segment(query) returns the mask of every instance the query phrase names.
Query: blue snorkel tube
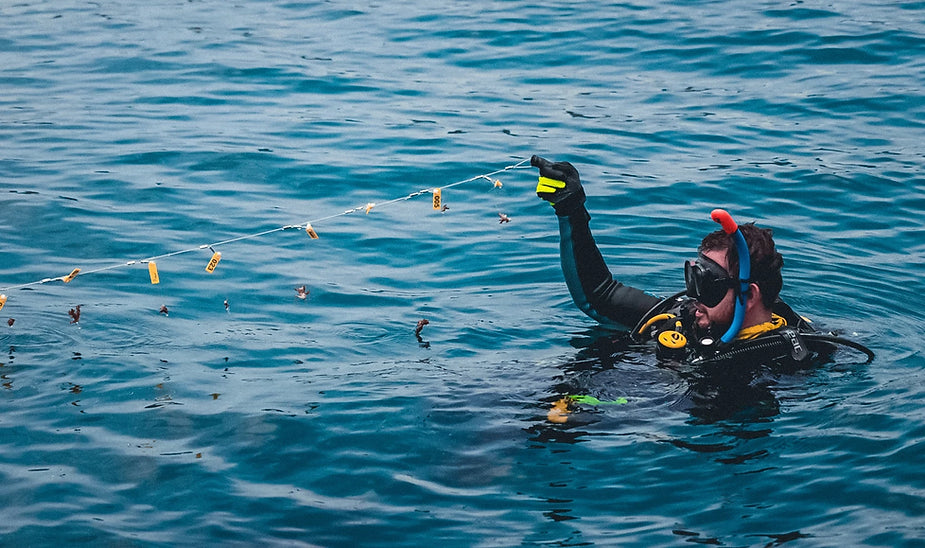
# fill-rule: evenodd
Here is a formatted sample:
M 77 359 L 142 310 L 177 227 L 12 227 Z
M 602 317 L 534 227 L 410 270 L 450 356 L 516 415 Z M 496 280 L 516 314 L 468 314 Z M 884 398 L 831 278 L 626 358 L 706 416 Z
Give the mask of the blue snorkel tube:
M 735 339 L 741 329 L 744 319 L 750 281 L 750 255 L 747 244 L 738 226 L 729 213 L 722 209 L 716 209 L 711 212 L 711 219 L 720 224 L 724 232 L 732 236 L 737 251 L 739 267 L 738 281 L 740 285 L 737 293 L 733 320 L 727 331 L 720 339 L 722 343 L 728 343 Z

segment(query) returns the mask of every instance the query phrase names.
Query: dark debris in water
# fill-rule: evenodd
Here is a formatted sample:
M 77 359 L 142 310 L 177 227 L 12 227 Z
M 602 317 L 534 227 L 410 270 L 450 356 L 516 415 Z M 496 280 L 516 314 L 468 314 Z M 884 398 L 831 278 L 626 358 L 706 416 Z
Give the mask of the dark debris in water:
M 428 319 L 422 319 L 417 322 L 416 327 L 414 333 L 417 340 L 419 344 L 422 348 L 429 348 L 430 346 L 429 341 L 425 341 L 421 335 L 423 328 L 430 323 Z

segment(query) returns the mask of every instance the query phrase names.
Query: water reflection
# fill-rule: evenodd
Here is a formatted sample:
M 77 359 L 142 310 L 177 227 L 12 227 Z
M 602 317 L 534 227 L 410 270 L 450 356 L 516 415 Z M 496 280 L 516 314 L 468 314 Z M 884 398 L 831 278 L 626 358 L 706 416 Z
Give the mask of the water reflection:
M 548 459 L 581 476 L 582 467 L 612 470 L 607 486 L 627 486 L 619 500 L 637 500 L 632 488 L 640 474 L 652 476 L 650 487 L 654 492 L 673 482 L 678 456 L 687 464 L 689 455 L 700 455 L 703 459 L 730 466 L 729 475 L 758 474 L 775 469 L 773 450 L 774 421 L 782 414 L 780 398 L 787 390 L 806 381 L 798 372 L 778 372 L 759 366 L 711 369 L 657 359 L 653 347 L 632 342 L 626 335 L 591 331 L 573 337 L 574 356 L 559 366 L 559 374 L 527 430 L 534 449 L 548 452 Z M 548 483 L 543 515 L 550 523 L 584 518 L 583 504 L 574 502 L 575 487 L 568 474 L 564 486 Z M 591 396 L 601 405 L 573 399 L 564 422 L 551 421 L 547 414 L 561 399 L 577 395 Z M 682 541 L 707 544 L 720 543 L 716 536 L 677 529 Z M 611 458 L 622 464 L 611 469 Z M 682 451 L 665 451 L 668 446 Z
M 14 356 L 16 350 L 14 346 L 10 346 L 9 349 L 8 360 L 4 362 L 0 362 L 0 384 L 4 389 L 11 390 L 13 389 L 13 381 L 9 374 L 10 369 L 12 368 Z

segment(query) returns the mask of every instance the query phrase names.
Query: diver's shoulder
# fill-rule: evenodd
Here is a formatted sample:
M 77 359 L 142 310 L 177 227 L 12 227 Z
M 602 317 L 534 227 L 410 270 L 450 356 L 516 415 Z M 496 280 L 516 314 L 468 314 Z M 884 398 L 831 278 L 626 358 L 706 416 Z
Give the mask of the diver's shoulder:
M 772 306 L 772 313 L 782 317 L 785 321 L 787 326 L 793 327 L 797 329 L 801 332 L 805 332 L 810 333 L 815 332 L 815 328 L 812 326 L 812 322 L 809 318 L 794 311 L 792 307 L 779 297 Z

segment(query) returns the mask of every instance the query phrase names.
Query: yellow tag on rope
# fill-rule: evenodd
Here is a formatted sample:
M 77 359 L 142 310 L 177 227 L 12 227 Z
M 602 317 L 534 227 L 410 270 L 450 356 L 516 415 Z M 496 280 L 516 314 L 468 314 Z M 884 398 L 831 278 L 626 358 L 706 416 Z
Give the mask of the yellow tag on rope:
M 441 188 L 435 188 L 433 191 L 433 210 L 440 210 L 442 205 L 441 192 Z
M 148 267 L 151 283 L 152 284 L 159 284 L 159 277 L 156 264 L 153 260 L 148 262 Z
M 2 309 L 6 303 L 7 299 L 7 296 L 4 294 L 0 294 L 0 310 L 2 310 Z
M 205 269 L 209 273 L 213 273 L 222 256 L 221 252 L 215 252 L 212 256 L 210 260 Z
M 61 279 L 64 283 L 68 283 L 72 281 L 77 276 L 80 271 L 80 268 L 76 268 L 71 271 L 71 273 Z
M 306 233 L 313 239 L 319 239 L 319 237 L 315 230 L 313 228 L 310 223 L 306 225 Z
M 365 213 L 368 215 L 370 211 L 375 205 L 375 203 L 368 203 L 365 208 Z

